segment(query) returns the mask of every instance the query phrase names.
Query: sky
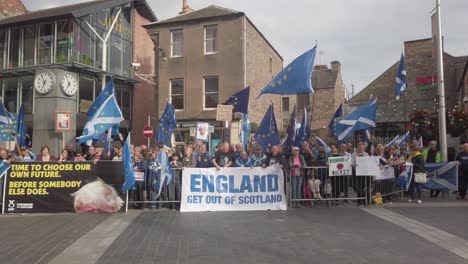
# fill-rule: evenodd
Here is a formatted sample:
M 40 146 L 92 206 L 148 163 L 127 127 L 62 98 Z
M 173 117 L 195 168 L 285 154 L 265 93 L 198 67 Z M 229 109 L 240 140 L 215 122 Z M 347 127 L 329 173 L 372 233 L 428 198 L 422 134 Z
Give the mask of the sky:
M 187 0 L 190 7 L 197 10 L 212 4 L 244 12 L 284 58 L 284 67 L 295 58 L 318 43 L 318 49 L 321 54 L 317 59 L 321 64 L 328 64 L 336 59 L 341 62 L 343 79 L 348 91 L 353 84 L 357 93 L 393 64 L 398 61 L 403 48 L 403 41 L 431 38 L 431 28 L 430 15 L 435 6 L 435 0 L 293 0 Z M 445 51 L 455 56 L 468 55 L 468 0 L 441 0 L 442 29 L 444 37 Z M 176 16 L 181 9 L 182 0 L 147 0 L 159 20 Z M 23 0 L 28 10 L 32 11 L 62 5 L 83 2 L 79 0 Z

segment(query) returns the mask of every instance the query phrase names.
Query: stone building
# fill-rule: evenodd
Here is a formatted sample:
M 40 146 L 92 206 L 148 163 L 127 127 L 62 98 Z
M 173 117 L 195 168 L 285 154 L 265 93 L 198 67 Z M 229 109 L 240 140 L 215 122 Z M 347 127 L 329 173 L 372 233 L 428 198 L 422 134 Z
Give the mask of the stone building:
M 311 128 L 312 132 L 321 136 L 326 136 L 328 133 L 328 125 L 336 110 L 340 105 L 345 102 L 345 89 L 341 73 L 341 63 L 337 61 L 331 61 L 331 69 L 326 65 L 315 65 L 312 75 L 312 85 L 314 89 L 314 93 L 308 96 L 297 96 L 297 104 L 299 113 L 303 112 L 304 106 L 308 111 L 310 117 L 311 115 Z
M 133 142 L 140 144 L 145 142 L 141 130 L 147 121 L 147 116 L 153 114 L 153 98 L 156 88 L 136 77 L 131 66 L 132 61 L 141 63 L 140 72 L 154 72 L 154 53 L 147 50 L 153 50 L 153 43 L 141 25 L 156 21 L 156 17 L 145 0 L 99 0 L 35 11 L 0 20 L 0 91 L 8 111 L 16 113 L 21 105 L 25 108 L 27 129 L 33 140 L 33 150 L 37 152 L 42 145 L 48 145 L 53 154 L 57 154 L 65 143 L 75 142 L 76 135 L 80 135 L 87 120 L 86 113 L 90 105 L 102 89 L 102 77 L 106 76 L 104 83 L 112 76 L 116 87 L 117 99 L 126 120 L 121 132 L 126 132 L 125 126 L 134 133 Z M 55 133 L 54 114 L 57 110 L 71 113 L 71 129 L 63 135 Z M 102 44 L 89 27 L 90 24 L 101 36 L 108 31 L 119 10 L 121 11 L 107 45 L 107 70 L 103 70 Z M 15 3 L 19 10 L 21 6 L 19 1 L 2 1 L 1 11 L 11 3 Z M 50 83 L 35 82 L 39 76 L 50 79 Z M 71 80 L 69 86 L 64 79 Z
M 428 38 L 419 40 L 409 41 L 404 42 L 404 51 L 405 55 L 408 87 L 406 89 L 406 94 L 397 101 L 395 95 L 395 80 L 397 73 L 399 61 L 399 54 L 395 54 L 396 62 L 386 70 L 361 91 L 349 100 L 348 105 L 348 112 L 367 102 L 371 95 L 378 98 L 377 122 L 377 126 L 375 130 L 375 136 L 382 137 L 392 137 L 402 132 L 401 127 L 409 121 L 409 116 L 414 110 L 424 108 L 436 113 L 438 109 L 437 70 L 437 59 L 432 39 Z M 458 89 L 467 57 L 455 57 L 444 51 L 443 55 L 444 67 L 445 87 L 446 109 L 450 111 L 457 107 L 463 107 L 463 99 L 466 95 L 468 91 L 466 83 L 466 76 L 464 82 L 461 82 L 462 86 L 461 93 Z
M 27 11 L 24 5 L 21 1 L 22 0 L 0 0 L 0 20 L 6 18 L 23 14 L 27 12 Z
M 190 137 L 190 128 L 195 126 L 198 121 L 208 122 L 215 127 L 211 137 L 213 145 L 221 140 L 229 140 L 234 143 L 238 141 L 239 135 L 239 122 L 232 122 L 231 129 L 223 129 L 223 123 L 215 121 L 217 104 L 225 102 L 231 95 L 250 85 L 251 89 L 249 104 L 250 121 L 259 124 L 271 101 L 273 101 L 279 129 L 281 125 L 281 96 L 262 95 L 259 99 L 255 99 L 267 83 L 282 69 L 283 59 L 261 32 L 244 13 L 212 5 L 202 9 L 194 11 L 184 3 L 182 11 L 178 16 L 146 25 L 148 32 L 156 45 L 156 73 L 159 90 L 157 99 L 159 114 L 164 110 L 166 100 L 170 100 L 176 109 L 176 117 L 180 127 L 175 135 L 182 135 L 177 141 Z

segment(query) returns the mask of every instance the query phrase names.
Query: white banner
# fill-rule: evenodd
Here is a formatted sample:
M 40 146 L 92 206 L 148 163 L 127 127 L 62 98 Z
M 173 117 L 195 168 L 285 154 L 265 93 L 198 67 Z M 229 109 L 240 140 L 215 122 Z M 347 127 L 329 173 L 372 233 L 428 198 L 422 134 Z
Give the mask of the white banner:
M 365 156 L 367 157 L 356 157 L 356 176 L 375 176 L 380 174 L 380 169 L 379 164 L 380 162 L 379 157 L 371 157 Z
M 394 180 L 395 178 L 395 171 L 393 167 L 388 165 L 384 166 L 383 166 L 380 171 L 380 174 L 376 174 L 376 176 L 375 180 Z
M 214 168 L 188 168 L 183 170 L 182 179 L 181 212 L 222 211 L 240 211 L 263 210 L 287 210 L 286 198 L 284 188 L 284 179 L 283 172 L 278 165 L 265 168 L 258 167 L 250 168 L 224 168 L 218 171 Z
M 352 168 L 351 170 L 352 159 L 350 155 L 346 155 L 348 156 L 336 157 L 330 157 L 328 158 L 329 168 L 329 175 L 330 177 L 337 176 L 341 176 L 352 175 Z

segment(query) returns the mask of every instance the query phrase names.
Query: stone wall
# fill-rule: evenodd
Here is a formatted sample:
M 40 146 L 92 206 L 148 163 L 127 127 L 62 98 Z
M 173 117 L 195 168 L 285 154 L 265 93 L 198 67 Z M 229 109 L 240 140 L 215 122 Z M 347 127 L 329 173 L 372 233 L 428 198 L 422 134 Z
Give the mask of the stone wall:
M 24 5 L 21 1 L 22 0 L 0 0 L 0 20 L 9 17 L 20 15 L 26 13 L 27 11 Z

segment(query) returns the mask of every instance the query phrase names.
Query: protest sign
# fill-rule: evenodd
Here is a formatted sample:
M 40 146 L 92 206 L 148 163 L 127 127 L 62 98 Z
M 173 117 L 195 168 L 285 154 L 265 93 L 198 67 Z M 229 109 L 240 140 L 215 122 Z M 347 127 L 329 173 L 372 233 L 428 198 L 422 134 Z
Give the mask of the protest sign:
M 356 157 L 356 176 L 375 176 L 379 174 L 380 174 L 379 159 L 379 157 L 370 157 L 366 156 L 368 157 Z
M 217 107 L 216 120 L 219 121 L 232 121 L 232 116 L 233 106 L 231 105 L 226 105 L 218 104 Z
M 286 199 L 284 189 L 284 179 L 283 172 L 278 165 L 265 168 L 256 167 L 252 168 L 224 168 L 218 171 L 216 168 L 188 168 L 183 171 L 182 182 L 181 212 L 218 211 L 238 211 L 261 210 L 287 210 Z
M 13 163 L 5 178 L 3 213 L 26 213 L 39 212 L 43 213 L 58 212 L 116 212 L 123 208 L 123 194 L 121 190 L 124 179 L 122 161 L 100 161 L 95 164 L 91 162 L 41 162 Z
M 347 155 L 349 156 L 335 157 L 330 157 L 328 158 L 329 168 L 329 175 L 330 177 L 335 176 L 339 176 L 352 175 L 351 164 L 352 164 L 351 160 L 351 156 Z
M 384 166 L 380 169 L 380 173 L 375 175 L 376 176 L 375 180 L 394 180 L 395 178 L 395 171 L 393 167 L 391 166 L 388 165 Z

